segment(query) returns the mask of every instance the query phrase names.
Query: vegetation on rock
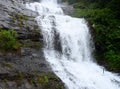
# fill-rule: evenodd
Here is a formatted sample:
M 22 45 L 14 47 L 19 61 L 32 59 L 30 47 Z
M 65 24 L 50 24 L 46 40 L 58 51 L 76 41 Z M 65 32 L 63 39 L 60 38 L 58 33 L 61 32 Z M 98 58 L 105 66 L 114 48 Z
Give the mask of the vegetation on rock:
M 0 51 L 7 52 L 13 51 L 17 50 L 20 46 L 20 44 L 18 40 L 17 39 L 17 32 L 13 30 L 10 30 L 0 29 Z
M 3 0 L 2 3 L 0 2 L 1 9 L 0 10 L 0 53 L 0 86 L 1 84 L 0 88 L 6 89 L 19 89 L 17 88 L 24 89 L 49 89 L 65 89 L 64 86 L 64 85 L 60 79 L 56 76 L 48 66 L 49 66 L 45 60 L 43 53 L 41 48 L 42 48 L 43 45 L 42 40 L 43 37 L 40 34 L 39 27 L 38 29 L 37 23 L 34 19 L 37 15 L 37 13 L 26 9 L 23 5 L 23 4 L 18 3 L 20 0 L 16 0 L 16 2 L 12 2 L 12 0 L 10 0 L 6 2 L 6 0 Z M 40 73 L 33 74 L 32 71 L 37 71 Z M 19 51 L 21 52 L 20 55 L 16 55 L 19 54 Z M 22 1 L 26 2 L 26 0 L 22 0 Z M 9 29 L 12 28 L 11 30 Z

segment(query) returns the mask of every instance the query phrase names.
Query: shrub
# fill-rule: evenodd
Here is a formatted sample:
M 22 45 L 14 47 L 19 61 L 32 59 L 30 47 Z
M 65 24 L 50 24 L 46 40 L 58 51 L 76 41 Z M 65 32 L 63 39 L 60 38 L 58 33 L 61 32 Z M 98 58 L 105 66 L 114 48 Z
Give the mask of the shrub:
M 117 71 L 120 70 L 120 54 L 113 51 L 114 50 L 109 50 L 111 51 L 106 52 L 105 56 L 110 66 L 109 66 L 111 70 Z
M 0 50 L 5 52 L 12 51 L 13 51 L 19 48 L 20 44 L 17 39 L 17 32 L 16 32 L 13 30 L 6 30 L 0 29 Z

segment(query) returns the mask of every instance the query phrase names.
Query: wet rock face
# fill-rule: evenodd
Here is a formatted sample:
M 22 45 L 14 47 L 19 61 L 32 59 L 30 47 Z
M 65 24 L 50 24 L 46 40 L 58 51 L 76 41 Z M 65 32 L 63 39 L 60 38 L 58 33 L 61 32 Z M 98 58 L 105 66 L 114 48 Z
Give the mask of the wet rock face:
M 65 89 L 64 85 L 61 81 L 53 72 L 50 67 L 48 62 L 45 59 L 42 49 L 42 43 L 39 41 L 34 41 L 27 39 L 29 40 L 21 40 L 23 47 L 20 48 L 21 52 L 19 53 L 5 53 L 5 54 L 0 52 L 0 88 L 5 89 Z
M 43 47 L 38 47 L 36 48 L 35 44 L 36 44 L 40 45 L 41 43 L 33 43 L 31 42 L 33 41 L 23 40 L 24 41 L 23 43 L 25 44 L 24 47 L 21 48 L 21 54 L 11 53 L 4 54 L 0 53 L 0 88 L 5 89 L 65 89 L 64 85 L 61 81 L 52 71 L 50 67 L 48 61 L 47 63 L 44 57 L 44 55 L 42 51 L 43 50 L 39 50 Z
M 0 3 L 0 28 L 9 29 L 13 29 L 17 31 L 18 33 L 18 38 L 23 39 L 35 38 L 36 36 L 37 41 L 40 36 L 40 32 L 39 29 L 37 25 L 37 23 L 34 19 L 37 15 L 37 13 L 30 10 L 26 9 L 24 4 L 20 3 L 21 0 L 18 0 L 18 2 L 15 0 L 1 0 Z
M 14 29 L 18 34 L 18 38 L 22 45 L 22 47 L 17 51 L 19 52 L 9 53 L 4 53 L 0 52 L 0 89 L 65 89 L 64 86 L 64 85 L 61 81 L 53 72 L 50 67 L 48 62 L 45 59 L 44 55 L 42 51 L 43 44 L 42 39 L 43 39 L 41 34 L 40 33 L 40 28 L 38 28 L 37 22 L 34 20 L 37 15 L 38 15 L 36 12 L 26 9 L 24 3 L 27 3 L 35 1 L 40 1 L 38 0 L 0 0 L 0 29 L 6 29 L 4 30 Z
M 66 15 L 73 15 L 74 11 L 74 10 L 73 6 L 68 4 L 69 3 L 63 2 L 61 5 L 61 6 L 63 10 Z
M 40 2 L 42 0 L 29 0 L 29 2 Z

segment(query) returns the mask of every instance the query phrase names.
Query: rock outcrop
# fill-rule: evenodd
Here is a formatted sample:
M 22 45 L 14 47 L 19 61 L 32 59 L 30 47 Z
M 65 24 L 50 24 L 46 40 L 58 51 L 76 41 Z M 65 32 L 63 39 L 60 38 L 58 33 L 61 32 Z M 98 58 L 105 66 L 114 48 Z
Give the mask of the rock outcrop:
M 42 49 L 44 45 L 42 41 L 42 36 L 40 33 L 40 28 L 38 28 L 37 22 L 34 20 L 37 15 L 38 15 L 37 12 L 36 12 L 26 9 L 24 3 L 28 2 L 27 3 L 35 1 L 40 1 L 38 0 L 1 0 L 0 3 L 0 29 L 6 29 L 4 30 L 14 29 L 18 34 L 18 40 L 21 42 L 22 46 L 19 50 L 17 53 L 17 51 L 13 53 L 4 53 L 0 52 L 0 89 L 65 89 L 64 85 L 61 81 L 52 71 L 47 61 L 45 61 L 44 55 L 42 51 Z
M 9 29 L 13 29 L 17 31 L 18 33 L 18 38 L 23 39 L 31 39 L 35 37 L 39 39 L 40 37 L 39 31 L 40 32 L 38 28 L 37 23 L 34 19 L 37 15 L 37 13 L 32 11 L 25 8 L 25 5 L 14 0 L 3 0 L 1 1 L 0 2 L 0 28 Z

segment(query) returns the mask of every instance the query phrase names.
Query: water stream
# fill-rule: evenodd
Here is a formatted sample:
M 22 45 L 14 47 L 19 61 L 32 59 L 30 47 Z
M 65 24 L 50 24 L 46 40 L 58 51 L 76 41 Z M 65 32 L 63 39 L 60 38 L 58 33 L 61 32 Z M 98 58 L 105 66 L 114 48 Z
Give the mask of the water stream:
M 36 11 L 40 14 L 39 15 L 36 19 L 40 28 L 41 28 L 44 40 L 45 47 L 44 48 L 44 52 L 46 60 L 50 63 L 51 67 L 57 76 L 61 78 L 61 79 L 65 84 L 68 89 L 120 89 L 120 77 L 115 74 L 112 73 L 102 69 L 104 68 L 100 66 L 94 62 L 94 58 L 92 57 L 92 53 L 94 49 L 91 36 L 86 22 L 83 18 L 75 18 L 64 14 L 64 13 L 60 5 L 60 4 L 57 3 L 57 0 L 42 0 L 41 2 L 37 2 L 26 4 L 26 7 L 34 11 Z

